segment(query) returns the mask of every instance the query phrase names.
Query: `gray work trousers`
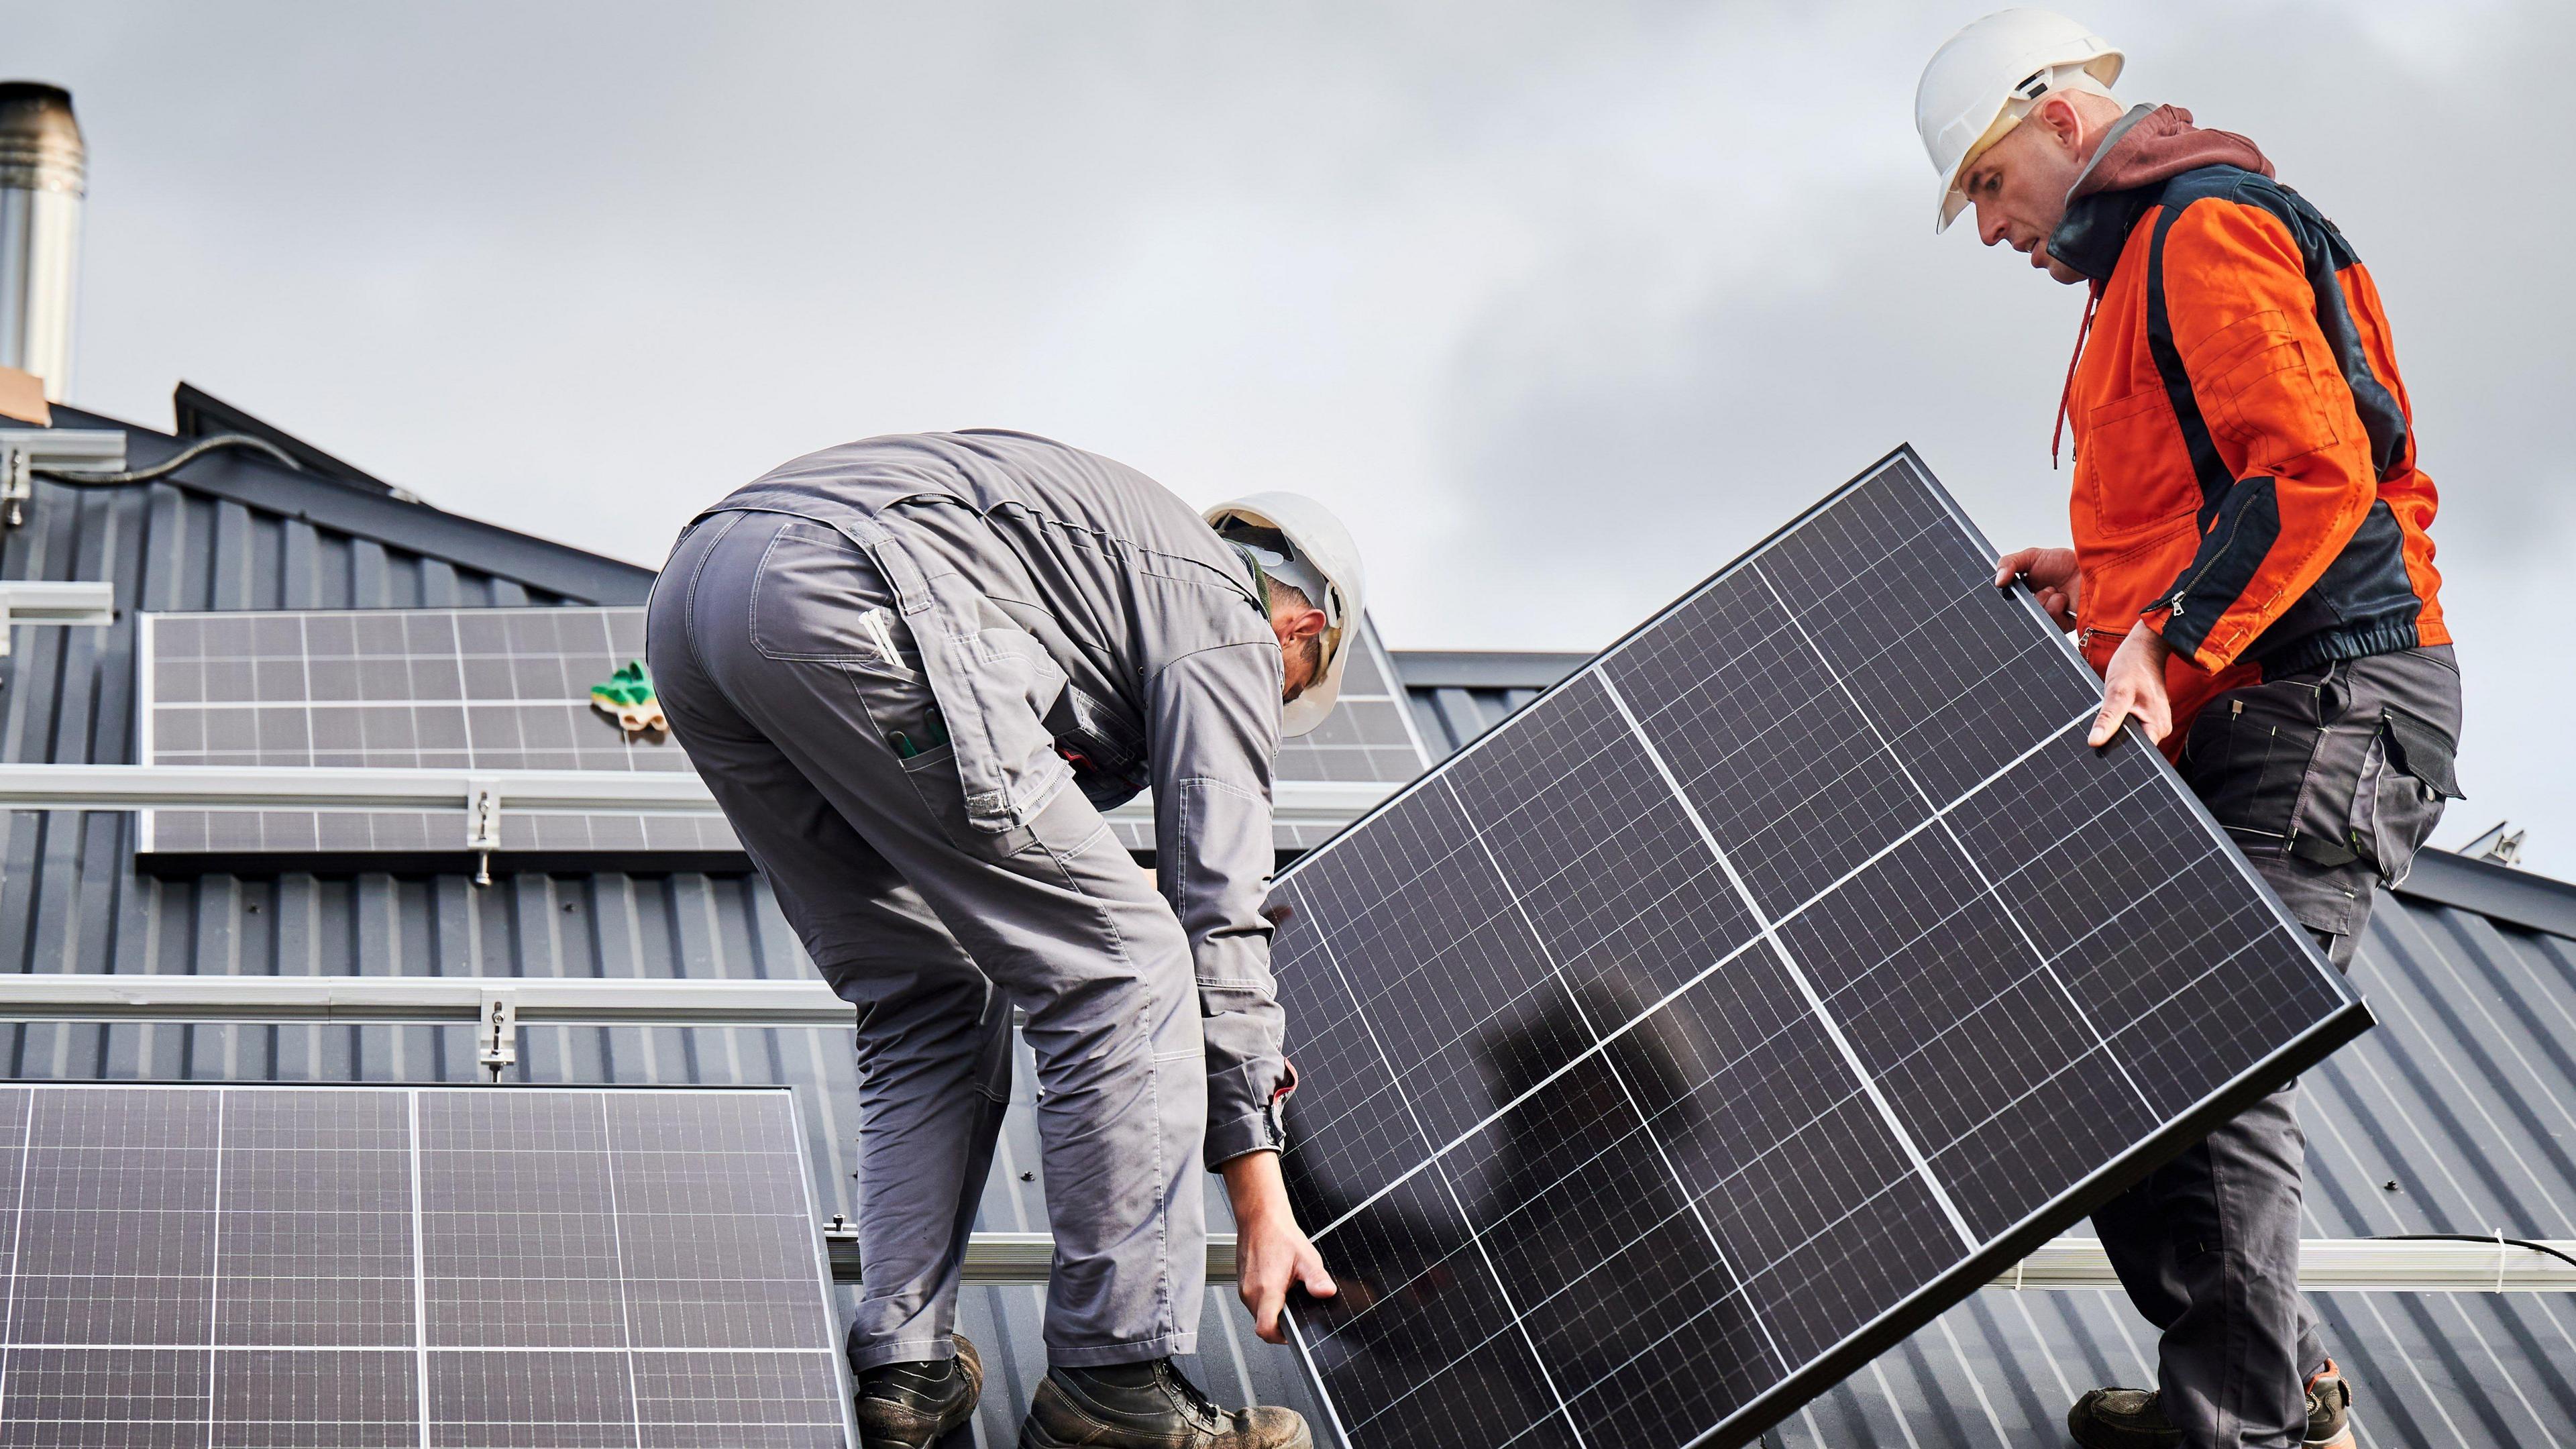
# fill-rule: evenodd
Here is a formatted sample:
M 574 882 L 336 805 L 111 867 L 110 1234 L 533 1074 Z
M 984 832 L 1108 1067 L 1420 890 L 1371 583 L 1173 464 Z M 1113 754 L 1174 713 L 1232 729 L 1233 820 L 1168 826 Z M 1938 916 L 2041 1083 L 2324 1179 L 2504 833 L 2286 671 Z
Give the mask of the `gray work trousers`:
M 2376 879 L 2401 880 L 2454 787 L 2451 756 L 2460 725 L 2458 673 L 2447 646 L 2342 661 L 2219 695 L 2195 719 L 2180 764 L 2181 773 L 2340 970 L 2348 965 L 2369 911 Z M 2159 1405 L 2192 1449 L 2284 1449 L 2305 1439 L 2305 1381 L 2327 1361 L 2314 1312 L 2297 1286 L 2305 1140 L 2295 1115 L 2295 1082 L 2267 1096 L 2095 1213 L 2095 1228 L 2133 1304 L 2159 1328 Z
M 894 597 L 866 556 L 830 527 L 777 513 L 712 514 L 681 536 L 648 608 L 648 663 L 669 722 L 823 975 L 856 1008 L 860 1106 L 856 1213 L 865 1281 L 847 1345 L 853 1367 L 949 1357 L 962 1258 L 993 1153 L 1011 1075 L 1010 1006 L 1022 1006 L 1037 1072 L 1045 1193 L 1056 1246 L 1043 1333 L 1052 1363 L 1082 1367 L 1192 1353 L 1204 1294 L 1205 1220 L 1199 1174 L 1206 1113 L 1204 1054 L 1190 951 L 1179 921 L 1080 790 L 1066 787 L 1025 826 L 994 834 L 968 823 L 959 775 Z

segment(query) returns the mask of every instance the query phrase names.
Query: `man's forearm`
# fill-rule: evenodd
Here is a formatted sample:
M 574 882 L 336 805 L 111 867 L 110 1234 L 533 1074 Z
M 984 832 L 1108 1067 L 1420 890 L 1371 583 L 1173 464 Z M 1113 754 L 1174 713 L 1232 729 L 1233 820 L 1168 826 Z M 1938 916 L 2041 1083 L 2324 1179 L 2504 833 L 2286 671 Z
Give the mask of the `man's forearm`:
M 1225 1161 L 1220 1167 L 1239 1232 L 1281 1217 L 1294 1217 L 1285 1190 L 1279 1151 L 1265 1149 L 1242 1154 Z

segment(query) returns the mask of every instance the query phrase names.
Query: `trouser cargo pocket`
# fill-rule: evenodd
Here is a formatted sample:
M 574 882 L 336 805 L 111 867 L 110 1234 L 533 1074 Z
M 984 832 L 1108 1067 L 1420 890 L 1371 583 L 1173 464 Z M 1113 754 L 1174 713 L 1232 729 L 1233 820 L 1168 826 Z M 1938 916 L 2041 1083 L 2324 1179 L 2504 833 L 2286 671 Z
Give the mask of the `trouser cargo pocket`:
M 2341 936 L 2359 930 L 2374 881 L 2401 882 L 2450 798 L 2460 798 L 2453 765 L 2459 717 L 2457 672 L 2446 646 L 2338 661 L 2217 695 L 2203 710 L 2187 736 L 2180 769 L 2190 785 L 2304 925 Z
M 2356 788 L 2350 812 L 2349 847 L 2376 868 L 2381 878 L 2394 886 L 2407 878 L 2415 854 L 2439 820 L 2447 800 L 2460 797 L 2455 774 L 2455 744 L 2434 722 L 2393 704 L 2384 706 L 2381 721 Z

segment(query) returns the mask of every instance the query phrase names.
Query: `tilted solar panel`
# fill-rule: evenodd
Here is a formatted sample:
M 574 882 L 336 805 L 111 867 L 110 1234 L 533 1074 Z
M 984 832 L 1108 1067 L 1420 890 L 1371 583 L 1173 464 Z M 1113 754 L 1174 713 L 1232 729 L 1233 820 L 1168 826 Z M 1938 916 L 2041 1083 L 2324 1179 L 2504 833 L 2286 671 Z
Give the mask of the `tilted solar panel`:
M 344 1449 L 527 1445 L 720 1445 L 759 1449 L 844 1449 L 852 1442 L 841 1361 L 792 1107 L 784 1090 L 679 1091 L 475 1088 L 0 1085 L 0 1240 L 7 1248 L 5 1339 L 0 1341 L 0 1445 L 200 1449 L 209 1444 Z
M 2131 735 L 2096 753 L 2084 744 L 2099 686 L 2025 592 L 1992 587 L 1993 554 L 1910 451 L 1900 450 L 1283 876 L 1275 961 L 1303 1086 L 1290 1103 L 1290 1189 L 1344 1290 L 1337 1302 L 1301 1306 L 1299 1340 L 1352 1446 L 1739 1445 L 1960 1298 L 2146 1169 L 2367 1027 L 2367 1013 L 2155 752 Z

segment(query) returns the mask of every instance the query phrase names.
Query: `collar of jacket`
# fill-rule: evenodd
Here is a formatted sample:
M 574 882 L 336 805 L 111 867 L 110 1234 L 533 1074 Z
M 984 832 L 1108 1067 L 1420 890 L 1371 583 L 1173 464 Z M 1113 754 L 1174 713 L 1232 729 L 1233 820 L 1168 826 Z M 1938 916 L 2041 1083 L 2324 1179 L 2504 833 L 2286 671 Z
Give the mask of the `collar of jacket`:
M 1266 623 L 1271 615 L 1267 603 L 1269 588 L 1269 576 L 1258 560 L 1250 550 L 1228 540 L 1228 546 L 1232 548 L 1250 573 L 1252 588 L 1250 592 L 1239 594 Z
M 2142 105 L 2130 109 L 2107 133 L 2092 158 L 2069 191 L 2069 200 L 2061 221 L 2048 240 L 2049 255 L 2098 283 L 2107 281 L 2132 227 L 2152 202 L 2159 187 L 2143 186 L 2113 191 L 2091 190 L 2087 187 L 2116 148 L 2155 107 Z
M 2049 255 L 2096 282 L 2107 282 L 2135 222 L 2161 197 L 2163 181 L 2177 175 L 2215 165 L 2232 165 L 2270 177 L 2273 165 L 2249 139 L 2231 132 L 2196 127 L 2188 110 L 2172 106 L 2144 104 L 2131 108 L 2105 134 L 2094 155 L 2069 190 L 2067 209 L 2048 242 Z

